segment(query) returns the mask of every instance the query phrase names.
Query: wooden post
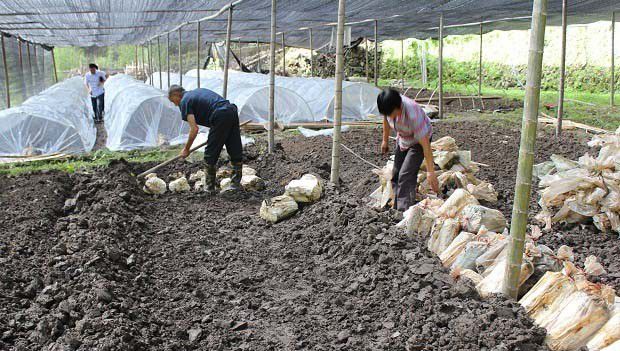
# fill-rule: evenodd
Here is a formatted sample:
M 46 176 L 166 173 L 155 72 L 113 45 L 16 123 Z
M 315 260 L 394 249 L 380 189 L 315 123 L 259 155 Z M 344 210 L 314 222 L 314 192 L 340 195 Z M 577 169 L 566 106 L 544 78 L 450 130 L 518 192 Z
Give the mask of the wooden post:
M 166 44 L 167 49 L 166 54 L 167 77 L 167 87 L 169 88 L 171 84 L 170 83 L 170 78 L 171 80 L 170 73 L 170 35 L 171 34 L 167 33 Z
M 365 70 L 366 80 L 368 84 L 370 81 L 369 70 L 369 66 L 368 47 L 368 40 L 367 38 L 363 38 L 365 39 Z
M 162 75 L 162 61 L 160 47 L 160 38 L 158 35 L 157 40 L 157 47 L 158 53 L 157 51 L 158 59 L 158 66 L 159 84 L 159 89 L 161 89 L 163 88 Z
M 242 54 L 242 43 L 240 37 L 238 40 L 238 54 L 239 52 L 238 57 L 240 62 L 242 62 L 243 57 Z M 242 66 L 240 65 L 239 65 L 240 67 Z
M 614 106 L 615 90 L 615 56 L 614 58 L 615 50 L 615 12 L 612 11 L 611 26 L 611 71 L 610 94 L 610 106 L 612 107 Z
M 145 59 L 145 48 L 143 44 L 141 46 L 140 44 L 141 62 L 141 68 L 143 73 L 146 74 L 145 66 L 146 68 Z
M 405 87 L 404 78 L 405 71 L 404 64 L 404 40 L 401 39 L 400 43 L 401 45 L 401 52 L 400 67 L 401 73 L 400 71 L 401 77 L 401 90 L 404 94 Z
M 261 52 L 259 40 L 257 38 L 256 42 L 257 50 L 257 71 L 260 73 L 262 71 L 261 64 Z
M 228 73 L 230 61 L 230 55 L 231 37 L 232 25 L 233 7 L 229 5 L 228 14 L 227 24 L 226 39 L 226 48 L 224 60 L 223 84 L 222 96 L 226 99 L 227 97 L 228 77 Z
M 7 64 L 6 54 L 5 41 L 5 37 L 3 33 L 0 33 L 1 46 L 2 50 L 2 56 L 4 72 L 4 76 L 6 95 L 6 102 L 7 108 L 10 108 L 11 106 L 10 91 L 9 76 Z
M 286 76 L 286 54 L 285 39 L 285 35 L 283 31 L 281 34 L 282 53 L 282 64 L 283 66 L 282 71 L 282 75 L 285 76 Z
M 268 153 L 273 153 L 275 144 L 274 132 L 275 116 L 275 106 L 274 102 L 275 92 L 275 68 L 276 36 L 276 0 L 271 0 L 271 11 L 270 46 L 270 56 L 269 89 L 269 102 L 268 125 Z
M 561 136 L 562 130 L 562 123 L 564 107 L 565 83 L 566 71 L 565 73 L 566 51 L 567 29 L 567 0 L 562 0 L 562 25 L 561 48 L 560 77 L 559 88 L 559 92 L 557 114 L 556 135 L 557 137 Z
M 378 22 L 376 19 L 374 22 L 374 41 L 375 39 L 374 46 L 374 83 L 375 87 L 378 87 L 378 79 L 379 75 L 378 68 L 378 44 L 379 46 L 378 39 Z
M 27 54 L 29 70 L 30 71 L 31 81 L 33 81 L 34 80 L 33 75 L 33 70 L 31 58 L 30 44 L 27 40 L 26 42 Z
M 336 44 L 336 60 L 335 83 L 334 116 L 333 124 L 334 128 L 332 150 L 332 162 L 331 167 L 330 182 L 336 185 L 339 183 L 340 169 L 340 150 L 342 107 L 342 89 L 344 65 L 344 35 L 345 13 L 345 4 L 346 0 L 338 0 L 338 18 Z
M 152 46 L 152 42 L 153 41 L 149 40 L 148 45 L 147 52 L 148 50 L 149 68 L 149 74 L 151 86 L 155 87 L 154 86 L 153 77 L 153 67 L 152 52 L 153 54 Z
M 310 63 L 311 67 L 310 76 L 313 77 L 314 77 L 314 58 L 313 39 L 313 33 L 312 28 L 309 28 L 309 36 L 310 56 Z
M 138 55 L 138 45 L 135 45 L 135 74 L 136 78 L 137 78 L 139 66 Z
M 45 82 L 45 52 L 46 52 L 45 48 L 42 47 L 41 49 L 42 67 L 42 72 L 44 79 L 44 84 Z M 47 85 L 46 86 L 47 88 Z
M 58 83 L 57 67 L 56 64 L 54 48 L 52 48 L 51 52 L 53 68 L 54 78 L 55 83 Z
M 197 43 L 196 41 L 197 51 L 196 55 L 197 59 L 197 88 L 200 88 L 200 74 L 201 66 L 200 61 L 200 57 L 201 37 L 200 39 L 201 33 L 200 22 L 198 22 L 197 25 Z
M 181 26 L 178 30 L 179 37 L 178 40 L 179 61 L 179 85 L 182 86 L 183 84 L 183 78 L 182 59 L 182 37 Z
M 438 118 L 443 118 L 444 109 L 443 92 L 443 34 L 444 24 L 443 13 L 440 14 L 439 34 L 439 38 L 438 69 L 438 98 L 439 96 L 438 105 Z
M 547 7 L 547 0 L 534 0 L 533 4 L 528 63 L 527 79 L 522 123 L 518 165 L 513 209 L 512 214 L 508 252 L 508 258 L 503 285 L 503 292 L 516 300 L 518 294 L 526 228 L 528 220 L 528 209 L 530 201 L 532 177 L 540 97 L 540 90 Z
M 482 73 L 483 51 L 483 24 L 481 19 L 481 21 L 479 31 L 479 60 L 478 81 L 478 96 L 481 97 L 482 82 L 483 78 Z

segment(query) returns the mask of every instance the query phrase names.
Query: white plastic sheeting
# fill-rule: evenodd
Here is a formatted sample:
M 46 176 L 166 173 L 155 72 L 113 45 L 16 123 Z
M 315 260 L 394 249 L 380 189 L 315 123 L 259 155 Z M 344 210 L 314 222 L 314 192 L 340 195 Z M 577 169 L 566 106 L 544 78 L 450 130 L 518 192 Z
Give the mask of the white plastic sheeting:
M 36 95 L 26 100 L 22 105 L 0 111 L 0 155 L 32 155 L 62 153 L 79 153 L 91 151 L 96 140 L 96 130 L 94 126 L 92 115 L 92 106 L 85 86 L 81 77 L 73 77 L 56 84 Z
M 334 81 L 330 79 L 291 77 L 277 76 L 275 80 L 276 87 L 275 100 L 276 119 L 285 123 L 317 121 L 327 118 L 332 121 L 333 115 L 334 93 Z M 257 121 L 264 121 L 268 114 L 269 76 L 257 73 L 244 73 L 230 70 L 229 75 L 229 99 L 240 108 L 240 116 L 242 120 L 249 119 Z M 376 104 L 376 99 L 381 90 L 372 85 L 361 82 L 352 82 L 344 81 L 343 86 L 343 121 L 350 121 L 360 120 L 379 115 Z M 221 93 L 223 84 L 223 71 L 200 70 L 201 86 Z M 197 69 L 192 69 L 183 76 L 183 85 L 188 90 L 193 90 L 196 86 Z M 179 76 L 176 74 L 171 74 L 171 84 L 179 84 Z M 159 86 L 159 73 L 153 73 L 152 78 L 155 86 Z M 162 87 L 167 87 L 167 74 L 162 74 Z
M 229 80 L 228 93 L 227 99 L 238 107 L 240 121 L 249 120 L 262 123 L 267 121 L 269 104 L 269 85 L 257 85 L 252 82 L 237 79 L 233 81 Z M 284 123 L 299 122 L 310 122 L 315 121 L 312 111 L 302 96 L 287 88 L 277 86 L 275 93 L 275 119 Z M 206 88 L 222 95 L 223 85 L 223 80 L 220 75 L 211 73 L 200 78 L 201 88 Z M 183 87 L 187 90 L 197 89 L 197 80 L 194 70 L 183 76 Z M 171 85 L 179 83 L 180 79 L 179 74 L 171 74 L 170 81 Z M 155 86 L 159 87 L 159 75 L 157 71 L 151 76 Z M 165 91 L 168 86 L 167 75 L 162 74 L 162 86 Z M 204 72 L 215 72 L 213 71 L 200 71 Z
M 186 141 L 189 130 L 188 124 L 182 121 L 179 108 L 170 102 L 164 92 L 134 79 L 126 75 L 121 74 L 110 77 L 106 83 L 105 118 L 105 125 L 108 135 L 106 146 L 111 150 L 128 150 L 158 146 L 164 144 L 169 144 L 173 145 L 182 143 Z

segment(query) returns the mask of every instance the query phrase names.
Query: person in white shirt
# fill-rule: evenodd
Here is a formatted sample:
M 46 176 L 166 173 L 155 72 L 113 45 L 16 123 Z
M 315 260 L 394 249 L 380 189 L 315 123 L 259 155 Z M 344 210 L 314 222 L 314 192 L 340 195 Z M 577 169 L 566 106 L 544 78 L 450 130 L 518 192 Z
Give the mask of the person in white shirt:
M 104 84 L 107 78 L 107 74 L 103 71 L 99 71 L 97 65 L 92 62 L 89 66 L 89 72 L 85 76 L 84 80 L 90 94 L 93 108 L 94 112 L 94 119 L 95 123 L 100 123 L 103 121 L 104 105 L 104 94 L 105 96 Z

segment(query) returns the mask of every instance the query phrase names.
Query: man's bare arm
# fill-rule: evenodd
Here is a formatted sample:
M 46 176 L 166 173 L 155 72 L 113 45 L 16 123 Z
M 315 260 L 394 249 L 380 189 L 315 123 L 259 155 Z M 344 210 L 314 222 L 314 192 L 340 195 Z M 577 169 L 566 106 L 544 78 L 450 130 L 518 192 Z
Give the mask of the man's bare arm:
M 181 157 L 185 158 L 189 156 L 191 147 L 198 133 L 199 129 L 199 128 L 195 120 L 195 118 L 193 114 L 188 114 L 187 117 L 187 121 L 190 125 L 190 129 L 188 139 L 185 146 L 181 152 Z

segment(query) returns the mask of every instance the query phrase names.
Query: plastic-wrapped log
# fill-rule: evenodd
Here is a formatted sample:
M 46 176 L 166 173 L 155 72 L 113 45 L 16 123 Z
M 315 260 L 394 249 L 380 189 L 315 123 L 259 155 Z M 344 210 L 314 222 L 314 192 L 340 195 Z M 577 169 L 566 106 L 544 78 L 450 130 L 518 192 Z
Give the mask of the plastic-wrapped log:
M 458 218 L 445 218 L 436 220 L 432 230 L 431 235 L 428 242 L 428 249 L 432 252 L 438 255 L 446 249 L 458 234 L 460 230 L 460 226 Z
M 475 262 L 477 272 L 483 272 L 494 263 L 496 258 L 503 253 L 505 256 L 505 250 L 507 243 L 507 239 L 505 235 L 501 235 L 486 251 L 477 258 Z
M 616 303 L 614 310 L 610 319 L 604 324 L 602 328 L 597 331 L 587 344 L 588 349 L 591 351 L 607 350 L 607 348 L 613 346 L 615 342 L 617 348 L 620 349 L 620 304 Z
M 566 298 L 564 302 L 559 309 L 560 311 L 554 321 L 546 327 L 547 331 L 546 344 L 553 350 L 575 350 L 585 346 L 588 340 L 609 320 L 610 316 L 609 301 L 607 297 L 609 287 L 597 285 L 586 281 L 581 289 L 578 282 L 578 290 Z
M 294 199 L 287 195 L 281 195 L 270 199 L 264 200 L 261 206 L 260 211 L 260 216 L 264 219 L 270 222 L 275 223 L 287 218 L 291 216 L 298 210 L 298 206 Z
M 559 305 L 564 298 L 576 290 L 574 283 L 563 272 L 547 272 L 519 301 L 530 317 L 539 325 L 549 313 L 553 313 L 554 305 Z
M 488 268 L 483 274 L 484 278 L 476 287 L 481 297 L 485 298 L 493 294 L 501 294 L 504 290 L 504 278 L 506 267 L 508 264 L 508 255 L 504 255 L 498 258 L 494 265 Z M 522 262 L 520 274 L 518 282 L 518 287 L 520 286 L 530 277 L 534 270 L 533 265 L 530 260 L 524 258 Z
M 171 192 L 174 193 L 187 192 L 191 189 L 189 184 L 185 176 L 183 176 L 169 183 L 168 187 Z
M 293 180 L 285 187 L 286 191 L 286 194 L 290 196 L 295 199 L 295 201 L 304 203 L 313 202 L 320 199 L 322 192 L 322 188 L 320 180 L 317 176 L 310 174 L 304 174 L 301 178 L 297 180 Z
M 450 197 L 446 200 L 442 206 L 438 209 L 437 214 L 441 216 L 445 216 L 451 214 L 458 214 L 465 206 L 470 205 L 475 205 L 479 204 L 477 200 L 466 190 L 462 189 L 456 189 Z
M 495 232 L 502 232 L 506 227 L 506 219 L 500 211 L 479 205 L 467 205 L 461 212 L 461 217 L 466 231 L 473 232 L 478 232 L 483 225 L 487 230 Z
M 465 247 L 475 236 L 474 234 L 467 232 L 463 231 L 454 239 L 446 249 L 439 254 L 439 258 L 442 262 L 444 267 L 449 267 L 453 264 L 455 260 Z

